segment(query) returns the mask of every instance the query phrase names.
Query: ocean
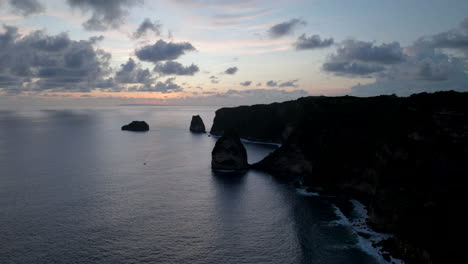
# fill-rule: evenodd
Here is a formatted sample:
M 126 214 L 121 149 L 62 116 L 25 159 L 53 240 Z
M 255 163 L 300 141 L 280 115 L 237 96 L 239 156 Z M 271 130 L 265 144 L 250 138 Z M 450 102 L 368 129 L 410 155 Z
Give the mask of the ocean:
M 357 235 L 362 225 L 362 209 L 354 202 L 340 201 L 336 198 L 307 194 L 295 188 L 292 182 L 275 178 L 265 173 L 253 171 L 242 174 L 218 174 L 210 170 L 211 155 L 216 139 L 206 134 L 193 134 L 188 131 L 192 115 L 200 114 L 208 130 L 212 124 L 216 107 L 148 106 L 122 106 L 93 108 L 0 110 L 0 263 L 224 263 L 326 263 L 361 264 L 386 263 L 370 246 L 370 241 Z M 274 150 L 275 146 L 245 142 L 250 163 L 258 161 Z M 120 131 L 121 126 L 134 120 L 145 120 L 151 128 L 148 132 Z

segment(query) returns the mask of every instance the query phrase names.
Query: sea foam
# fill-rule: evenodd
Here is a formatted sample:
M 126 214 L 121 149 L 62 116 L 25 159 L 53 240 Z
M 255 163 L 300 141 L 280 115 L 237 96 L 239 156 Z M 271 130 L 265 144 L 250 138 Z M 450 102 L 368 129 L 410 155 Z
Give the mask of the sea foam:
M 392 237 L 392 235 L 383 233 L 376 232 L 369 227 L 366 223 L 367 214 L 367 210 L 363 204 L 356 200 L 350 200 L 353 206 L 353 210 L 349 219 L 336 205 L 332 205 L 335 213 L 338 219 L 331 222 L 332 225 L 339 225 L 344 226 L 357 237 L 357 242 L 356 246 L 369 255 L 375 258 L 378 263 L 385 264 L 390 263 L 401 264 L 405 263 L 401 260 L 393 258 L 389 261 L 385 260 L 381 254 L 383 248 L 379 247 L 374 247 L 373 244 Z

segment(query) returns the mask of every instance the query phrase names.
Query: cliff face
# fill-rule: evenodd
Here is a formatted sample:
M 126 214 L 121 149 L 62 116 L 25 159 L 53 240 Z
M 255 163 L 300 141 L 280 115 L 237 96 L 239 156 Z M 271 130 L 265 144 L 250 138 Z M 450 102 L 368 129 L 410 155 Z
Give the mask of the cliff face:
M 223 131 L 230 128 L 234 128 L 238 132 L 240 137 L 243 138 L 254 141 L 258 141 L 280 143 L 282 139 L 282 133 L 289 123 L 293 123 L 297 121 L 296 118 L 301 111 L 302 113 L 301 104 L 294 101 L 282 103 L 276 103 L 269 105 L 264 105 L 244 106 L 232 108 L 223 108 L 216 111 L 216 115 L 210 133 L 218 136 L 222 135 Z
M 420 94 L 405 98 L 386 96 L 367 98 L 343 97 L 309 97 L 280 104 L 238 108 L 238 117 L 235 108 L 218 110 L 213 129 L 229 124 L 225 117 L 235 120 L 231 125 L 239 130 L 242 137 L 249 138 L 249 133 L 253 133 L 253 139 L 278 142 L 284 133 L 283 146 L 252 167 L 280 175 L 299 177 L 306 186 L 325 192 L 341 194 L 361 200 L 369 207 L 368 223 L 377 230 L 396 234 L 398 243 L 385 243 L 395 245 L 391 249 L 395 255 L 401 255 L 410 263 L 446 263 L 450 260 L 467 259 L 462 253 L 462 245 L 454 241 L 456 234 L 467 229 L 463 211 L 468 208 L 466 191 L 468 170 L 467 120 L 466 116 L 468 93 L 440 92 L 433 94 Z M 239 125 L 246 115 L 245 124 Z M 284 114 L 291 115 L 289 120 Z

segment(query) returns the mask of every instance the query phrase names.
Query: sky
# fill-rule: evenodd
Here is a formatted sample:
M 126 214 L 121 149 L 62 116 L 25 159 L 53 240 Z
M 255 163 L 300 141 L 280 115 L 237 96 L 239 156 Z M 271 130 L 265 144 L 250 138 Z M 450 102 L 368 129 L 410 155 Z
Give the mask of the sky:
M 339 95 L 372 96 L 384 94 L 407 96 L 414 93 L 447 90 L 468 91 L 468 1 L 452 0 L 278 0 L 49 0 L 0 0 L 0 107 L 40 105 L 51 106 L 72 105 L 91 106 L 132 104 L 203 105 L 240 105 L 290 100 L 309 95 Z

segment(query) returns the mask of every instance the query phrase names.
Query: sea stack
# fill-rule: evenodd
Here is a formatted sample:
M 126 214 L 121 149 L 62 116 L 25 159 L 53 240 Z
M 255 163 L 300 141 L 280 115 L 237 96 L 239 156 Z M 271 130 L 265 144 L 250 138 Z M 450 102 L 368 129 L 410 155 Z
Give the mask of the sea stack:
M 190 131 L 196 133 L 206 133 L 206 131 L 204 123 L 202 119 L 199 115 L 194 115 L 196 116 L 192 116 L 192 118 L 190 126 Z
M 212 152 L 212 160 L 211 165 L 213 170 L 241 171 L 246 170 L 250 167 L 247 161 L 247 154 L 246 150 L 237 134 L 234 130 L 230 129 L 225 131 L 222 137 L 218 139 Z
M 144 121 L 132 121 L 130 124 L 122 126 L 121 130 L 134 131 L 148 131 L 149 129 L 149 125 Z

